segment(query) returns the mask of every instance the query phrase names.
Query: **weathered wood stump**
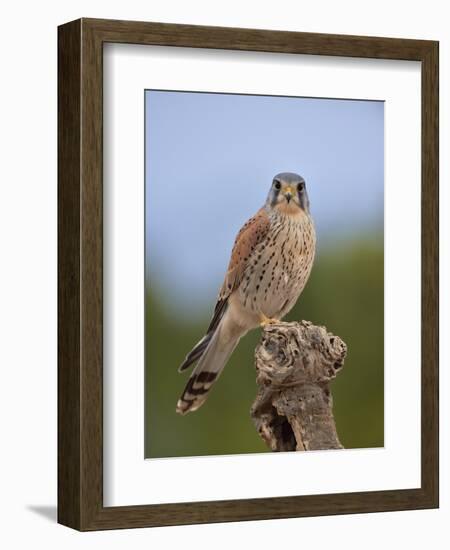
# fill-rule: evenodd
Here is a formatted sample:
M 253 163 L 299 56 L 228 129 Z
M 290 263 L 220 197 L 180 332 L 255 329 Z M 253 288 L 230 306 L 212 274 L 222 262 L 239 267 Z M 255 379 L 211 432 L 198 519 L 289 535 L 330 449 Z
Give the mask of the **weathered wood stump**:
M 255 351 L 255 364 L 257 372 L 258 393 L 251 410 L 251 416 L 260 435 L 272 451 L 301 451 L 343 448 L 337 434 L 333 413 L 333 403 L 330 387 L 330 383 L 343 366 L 347 348 L 345 343 L 338 337 L 328 332 L 325 327 L 316 326 L 306 321 L 288 323 L 282 322 L 265 327 L 261 340 Z

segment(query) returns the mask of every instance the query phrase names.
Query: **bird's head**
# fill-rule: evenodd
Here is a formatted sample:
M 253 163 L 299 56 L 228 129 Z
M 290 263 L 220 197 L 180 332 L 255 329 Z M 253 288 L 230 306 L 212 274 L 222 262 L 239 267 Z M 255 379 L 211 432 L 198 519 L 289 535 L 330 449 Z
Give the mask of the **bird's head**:
M 303 177 L 294 173 L 284 172 L 276 175 L 273 179 L 272 184 L 266 202 L 266 206 L 273 208 L 284 214 L 295 215 L 304 212 L 309 214 L 309 199 L 307 194 L 305 181 Z

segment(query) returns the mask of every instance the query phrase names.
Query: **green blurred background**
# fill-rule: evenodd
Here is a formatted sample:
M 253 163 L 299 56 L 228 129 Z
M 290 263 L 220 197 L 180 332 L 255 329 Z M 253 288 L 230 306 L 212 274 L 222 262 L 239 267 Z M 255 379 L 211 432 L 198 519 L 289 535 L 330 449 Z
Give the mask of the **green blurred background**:
M 344 368 L 332 385 L 335 418 L 340 439 L 345 448 L 383 447 L 384 431 L 383 261 L 382 239 L 369 235 L 352 241 L 329 246 L 318 255 L 308 286 L 286 320 L 309 320 L 316 324 L 324 325 L 348 344 L 348 353 Z M 175 413 L 175 403 L 187 380 L 187 375 L 176 372 L 186 353 L 202 335 L 209 320 L 208 316 L 188 322 L 178 320 L 148 286 L 146 314 L 146 457 L 158 457 L 263 452 L 267 450 L 252 424 L 249 411 L 256 392 L 254 361 L 254 350 L 261 333 L 257 329 L 243 338 L 223 373 L 211 391 L 207 401 L 197 412 L 181 417 Z
M 250 408 L 256 395 L 254 349 L 260 337 L 259 328 L 242 339 L 202 408 L 183 417 L 175 413 L 176 404 L 190 373 L 177 373 L 179 364 L 204 333 L 213 310 L 217 293 L 222 283 L 235 235 L 244 222 L 263 204 L 275 173 L 293 170 L 305 177 L 318 238 L 316 259 L 309 282 L 287 320 L 307 320 L 325 327 L 345 341 L 349 349 L 344 368 L 332 385 L 337 430 L 344 448 L 383 447 L 384 431 L 384 273 L 383 262 L 384 138 L 384 106 L 382 102 L 217 94 L 146 91 L 146 216 L 145 453 L 148 458 L 262 452 L 268 452 L 250 420 Z

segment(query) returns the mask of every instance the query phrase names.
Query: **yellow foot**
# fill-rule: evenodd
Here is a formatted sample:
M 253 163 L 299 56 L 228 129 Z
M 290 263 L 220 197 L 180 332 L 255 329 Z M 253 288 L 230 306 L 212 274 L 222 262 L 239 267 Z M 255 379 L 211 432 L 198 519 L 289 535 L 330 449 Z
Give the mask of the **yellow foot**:
M 267 326 L 268 325 L 276 324 L 280 322 L 279 319 L 271 318 L 266 317 L 262 312 L 260 315 L 260 326 L 263 327 Z

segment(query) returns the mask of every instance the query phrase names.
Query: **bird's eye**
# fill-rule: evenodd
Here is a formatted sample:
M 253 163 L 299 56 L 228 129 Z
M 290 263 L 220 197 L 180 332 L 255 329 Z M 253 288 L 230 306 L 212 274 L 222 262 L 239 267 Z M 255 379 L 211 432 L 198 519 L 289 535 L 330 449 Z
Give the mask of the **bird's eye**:
M 274 184 L 274 188 L 278 190 L 282 189 L 281 188 L 281 183 L 279 181 L 275 181 Z
M 300 184 L 299 182 L 297 186 L 298 190 L 298 191 L 302 191 L 303 190 L 305 186 L 304 182 L 300 182 Z

